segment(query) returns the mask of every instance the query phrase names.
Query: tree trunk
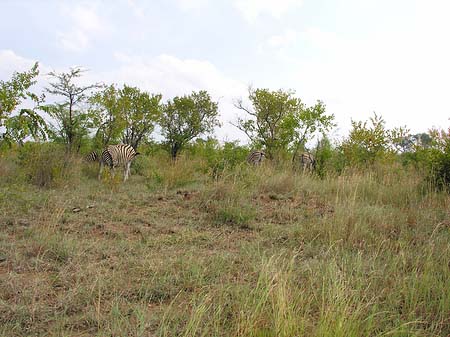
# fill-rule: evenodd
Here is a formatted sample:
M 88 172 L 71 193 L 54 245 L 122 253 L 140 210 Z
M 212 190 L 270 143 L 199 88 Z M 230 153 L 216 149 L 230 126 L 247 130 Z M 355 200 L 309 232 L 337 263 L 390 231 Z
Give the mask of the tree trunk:
M 171 145 L 171 157 L 174 162 L 176 161 L 178 153 L 180 149 L 179 145 L 176 143 L 175 143 Z
M 70 97 L 69 106 L 69 120 L 67 132 L 68 146 L 68 152 L 72 152 L 73 138 L 74 138 L 73 131 L 73 120 L 72 116 L 73 110 L 72 112 L 73 106 L 73 101 L 72 97 Z

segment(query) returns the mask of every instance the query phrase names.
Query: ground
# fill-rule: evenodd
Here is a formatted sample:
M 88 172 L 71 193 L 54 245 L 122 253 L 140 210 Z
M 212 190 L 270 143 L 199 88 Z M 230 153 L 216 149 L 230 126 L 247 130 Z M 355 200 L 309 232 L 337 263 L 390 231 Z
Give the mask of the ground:
M 126 183 L 101 181 L 85 176 L 74 182 L 52 188 L 40 188 L 27 183 L 8 182 L 0 185 L 0 332 L 4 336 L 383 336 L 450 336 L 450 201 L 446 193 L 424 191 L 420 183 L 401 176 L 378 176 L 359 174 L 323 179 L 298 173 L 278 173 L 263 171 L 263 173 L 237 173 L 211 181 L 202 180 L 184 184 L 166 184 L 135 174 Z

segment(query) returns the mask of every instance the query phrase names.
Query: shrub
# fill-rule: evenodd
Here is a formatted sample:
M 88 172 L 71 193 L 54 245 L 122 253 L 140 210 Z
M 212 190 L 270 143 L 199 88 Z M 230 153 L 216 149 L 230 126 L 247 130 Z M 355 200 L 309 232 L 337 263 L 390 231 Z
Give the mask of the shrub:
M 439 189 L 448 189 L 450 192 L 450 147 L 444 152 L 434 152 L 432 158 L 432 166 L 430 174 L 430 178 Z
M 207 174 L 214 179 L 218 179 L 223 175 L 225 171 L 236 168 L 239 165 L 246 163 L 246 159 L 248 155 L 249 151 L 247 147 L 239 145 L 238 141 L 232 142 L 225 142 L 222 146 L 216 139 L 210 138 L 206 140 L 199 139 L 194 143 L 189 146 L 188 151 L 191 157 L 194 157 L 205 161 L 206 164 L 203 168 L 203 173 Z
M 404 140 L 408 138 L 409 131 L 404 127 L 399 127 L 392 129 L 387 129 L 385 121 L 381 116 L 375 115 L 368 120 L 364 122 L 360 121 L 352 121 L 352 128 L 348 137 L 344 139 L 339 147 L 344 156 L 347 164 L 357 167 L 366 167 L 372 165 L 377 161 L 392 162 L 395 160 L 395 155 L 405 144 Z
M 3 182 L 10 182 L 17 178 L 20 178 L 18 174 L 17 173 L 16 152 L 9 151 L 11 152 L 7 153 L 4 153 L 0 152 L 0 181 Z
M 158 158 L 154 158 L 146 159 L 142 158 L 139 160 L 146 161 L 146 169 L 142 169 L 142 173 L 148 180 L 147 186 L 151 189 L 157 189 L 170 190 L 186 186 L 195 183 L 201 179 L 201 175 L 199 173 L 205 165 L 203 161 L 199 160 L 187 160 L 184 156 L 180 156 L 175 162 L 173 161 L 165 155 Z
M 80 169 L 79 160 L 65 153 L 63 146 L 51 143 L 26 143 L 19 151 L 18 162 L 25 175 L 26 180 L 39 187 L 55 187 L 72 182 L 80 177 Z
M 440 130 L 434 129 L 430 131 L 432 139 L 432 147 L 429 151 L 429 161 L 430 165 L 428 178 L 437 188 L 442 189 L 448 189 L 450 192 L 450 128 L 447 130 Z

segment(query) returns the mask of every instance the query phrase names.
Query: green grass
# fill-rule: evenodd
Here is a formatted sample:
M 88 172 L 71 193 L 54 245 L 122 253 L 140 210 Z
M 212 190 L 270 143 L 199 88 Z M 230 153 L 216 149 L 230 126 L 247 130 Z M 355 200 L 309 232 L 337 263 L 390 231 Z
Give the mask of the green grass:
M 101 182 L 96 179 L 95 168 L 80 167 L 80 172 L 70 173 L 70 181 L 38 187 L 16 167 L 0 162 L 5 171 L 0 180 L 0 336 L 240 336 L 448 336 L 450 332 L 450 202 L 448 194 L 434 192 L 424 185 L 419 173 L 386 167 L 366 172 L 350 172 L 338 177 L 319 178 L 268 166 L 255 169 L 245 166 L 223 173 L 218 180 L 213 180 L 202 162 L 185 159 L 176 164 L 144 158 L 133 176 L 125 183 L 105 177 Z

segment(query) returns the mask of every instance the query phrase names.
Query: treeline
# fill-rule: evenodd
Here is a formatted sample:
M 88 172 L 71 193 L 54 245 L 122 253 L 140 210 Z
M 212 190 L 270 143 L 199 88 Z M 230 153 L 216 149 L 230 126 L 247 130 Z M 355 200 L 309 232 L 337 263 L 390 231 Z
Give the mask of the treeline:
M 13 146 L 23 146 L 26 140 L 47 141 L 63 144 L 67 153 L 73 154 L 102 149 L 108 144 L 123 143 L 129 144 L 135 148 L 142 147 L 148 152 L 160 149 L 168 152 L 174 161 L 181 152 L 200 153 L 210 161 L 213 171 L 241 162 L 250 148 L 263 149 L 269 159 L 275 162 L 294 160 L 300 152 L 309 151 L 315 154 L 317 161 L 317 174 L 323 176 L 330 172 L 340 173 L 347 168 L 367 167 L 379 163 L 399 162 L 403 165 L 411 165 L 424 171 L 426 178 L 440 187 L 450 186 L 450 130 L 433 129 L 421 134 L 411 134 L 406 127 L 388 129 L 383 118 L 375 114 L 367 121 L 352 121 L 352 127 L 348 136 L 332 143 L 326 135 L 335 127 L 334 115 L 327 113 L 324 103 L 320 101 L 309 107 L 296 97 L 294 91 L 249 88 L 248 105 L 241 99 L 236 100 L 235 107 L 242 114 L 232 124 L 249 137 L 249 145 L 243 146 L 235 142 L 219 143 L 214 137 L 214 128 L 219 127 L 219 106 L 206 91 L 193 92 L 187 95 L 174 97 L 164 102 L 161 94 L 147 92 L 136 87 L 99 84 L 80 85 L 79 80 L 84 71 L 78 67 L 62 73 L 50 73 L 50 81 L 42 94 L 36 94 L 32 90 L 40 71 L 37 62 L 29 71 L 14 73 L 9 81 L 0 81 L 0 146 L 4 149 Z M 157 142 L 152 139 L 156 129 L 162 139 Z M 313 148 L 307 148 L 313 139 L 318 139 Z

